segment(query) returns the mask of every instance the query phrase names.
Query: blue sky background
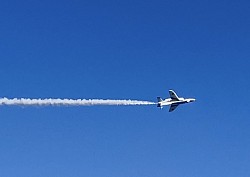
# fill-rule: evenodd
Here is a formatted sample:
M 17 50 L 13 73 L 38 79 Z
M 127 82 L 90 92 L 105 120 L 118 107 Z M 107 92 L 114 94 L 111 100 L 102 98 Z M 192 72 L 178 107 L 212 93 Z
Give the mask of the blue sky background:
M 212 0 L 208 1 L 193 0 L 147 1 L 114 1 L 46 0 L 27 0 L 23 1 L 1 0 L 0 7 L 0 97 L 17 98 L 70 98 L 133 99 L 155 101 L 157 96 L 168 97 L 168 89 L 174 89 L 180 96 L 197 98 L 197 102 L 179 107 L 172 113 L 168 113 L 168 108 L 160 110 L 154 106 L 130 106 L 126 107 L 108 106 L 86 107 L 12 107 L 4 106 L 0 108 L 0 176 L 9 177 L 23 176 L 28 177 L 42 177 L 46 176 L 75 177 L 85 176 L 96 177 L 129 177 L 133 176 L 152 177 L 170 176 L 175 177 L 223 177 L 250 176 L 250 120 L 249 116 L 250 62 L 250 5 L 249 1 Z

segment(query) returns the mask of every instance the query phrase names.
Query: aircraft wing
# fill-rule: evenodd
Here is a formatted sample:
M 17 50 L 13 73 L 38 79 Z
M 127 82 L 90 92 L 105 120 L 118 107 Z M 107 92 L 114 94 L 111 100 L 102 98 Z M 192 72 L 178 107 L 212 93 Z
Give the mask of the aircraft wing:
M 171 112 L 175 110 L 178 106 L 180 104 L 171 104 L 170 109 L 169 107 L 169 112 Z
M 174 100 L 179 101 L 179 97 L 177 95 L 173 90 L 169 90 L 169 94 L 171 99 Z

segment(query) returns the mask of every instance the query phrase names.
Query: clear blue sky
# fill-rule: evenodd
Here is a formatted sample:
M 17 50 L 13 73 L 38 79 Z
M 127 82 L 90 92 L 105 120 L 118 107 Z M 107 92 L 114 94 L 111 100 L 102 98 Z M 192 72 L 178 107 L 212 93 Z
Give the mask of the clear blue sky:
M 250 32 L 250 3 L 246 0 L 233 1 L 227 0 L 204 0 L 134 1 L 130 0 L 122 1 L 109 0 L 105 1 L 91 0 L 86 1 L 76 0 L 67 1 L 43 0 L 1 0 L 0 8 L 0 97 L 17 98 L 70 98 L 133 99 L 155 101 L 157 96 L 168 97 L 168 89 L 174 89 L 180 96 L 197 98 L 197 102 L 179 107 L 172 113 L 168 113 L 168 108 L 160 110 L 154 106 L 130 106 L 126 107 L 108 106 L 86 107 L 0 107 L 0 176 L 7 177 L 52 177 L 170 177 L 250 177 L 250 119 L 249 115 L 250 81 Z

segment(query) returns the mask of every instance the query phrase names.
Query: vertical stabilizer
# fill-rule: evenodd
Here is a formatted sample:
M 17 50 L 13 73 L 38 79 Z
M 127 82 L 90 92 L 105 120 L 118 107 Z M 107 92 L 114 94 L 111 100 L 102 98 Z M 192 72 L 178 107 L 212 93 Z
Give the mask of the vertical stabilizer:
M 162 102 L 163 101 L 161 97 L 157 97 L 157 102 Z

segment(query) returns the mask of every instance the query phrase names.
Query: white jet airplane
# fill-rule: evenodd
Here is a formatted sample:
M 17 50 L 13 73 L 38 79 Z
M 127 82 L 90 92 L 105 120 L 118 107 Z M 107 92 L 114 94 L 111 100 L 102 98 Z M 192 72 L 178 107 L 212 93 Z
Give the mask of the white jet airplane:
M 163 108 L 163 106 L 170 105 L 169 112 L 170 112 L 174 111 L 177 107 L 178 105 L 188 103 L 193 102 L 196 100 L 193 98 L 186 98 L 188 99 L 178 97 L 176 93 L 172 90 L 169 90 L 170 98 L 168 98 L 164 100 L 160 97 L 157 97 L 157 102 L 158 100 L 157 107 Z

